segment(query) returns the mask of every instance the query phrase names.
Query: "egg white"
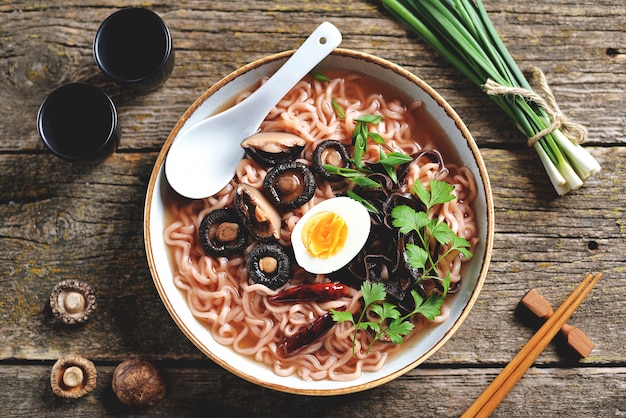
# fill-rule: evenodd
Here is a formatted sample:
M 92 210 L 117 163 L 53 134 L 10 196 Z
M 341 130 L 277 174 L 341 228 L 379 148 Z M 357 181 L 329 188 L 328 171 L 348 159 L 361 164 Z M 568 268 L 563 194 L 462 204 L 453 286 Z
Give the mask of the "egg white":
M 308 272 L 315 274 L 327 274 L 338 270 L 350 262 L 364 246 L 370 233 L 371 221 L 368 211 L 362 204 L 349 197 L 336 197 L 320 202 L 302 216 L 293 229 L 291 239 L 296 263 Z M 344 219 L 348 230 L 346 241 L 342 249 L 327 258 L 319 258 L 310 254 L 303 243 L 302 236 L 303 227 L 310 218 L 319 212 L 332 212 Z

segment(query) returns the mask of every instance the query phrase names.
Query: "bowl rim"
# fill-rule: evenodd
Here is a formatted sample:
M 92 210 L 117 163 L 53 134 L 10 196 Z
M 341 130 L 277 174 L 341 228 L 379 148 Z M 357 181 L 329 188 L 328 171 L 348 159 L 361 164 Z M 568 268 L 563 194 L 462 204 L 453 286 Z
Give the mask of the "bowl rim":
M 243 74 L 273 62 L 290 57 L 296 50 L 288 50 L 260 58 L 235 70 L 222 78 L 201 94 L 187 109 L 175 124 L 163 145 L 154 164 L 149 181 L 145 200 L 143 225 L 145 250 L 149 268 L 154 284 L 165 307 L 177 326 L 185 335 L 203 354 L 226 370 L 243 379 L 263 387 L 292 394 L 322 396 L 339 395 L 358 392 L 382 385 L 406 373 L 421 364 L 442 347 L 452 336 L 466 319 L 479 296 L 486 278 L 492 254 L 495 231 L 494 209 L 492 192 L 487 170 L 477 145 L 469 130 L 453 108 L 444 98 L 418 76 L 401 66 L 385 59 L 368 53 L 338 47 L 330 54 L 369 61 L 392 71 L 416 84 L 437 102 L 451 119 L 466 141 L 477 167 L 486 201 L 485 245 L 482 263 L 469 299 L 452 325 L 437 342 L 419 357 L 405 366 L 379 378 L 362 383 L 353 384 L 349 381 L 347 387 L 328 389 L 301 389 L 264 381 L 242 371 L 205 349 L 203 343 L 191 332 L 178 315 L 174 306 L 167 296 L 159 277 L 152 246 L 150 227 L 151 211 L 151 202 L 158 191 L 156 185 L 162 170 L 165 158 L 172 143 L 186 122 L 207 99 L 227 84 Z

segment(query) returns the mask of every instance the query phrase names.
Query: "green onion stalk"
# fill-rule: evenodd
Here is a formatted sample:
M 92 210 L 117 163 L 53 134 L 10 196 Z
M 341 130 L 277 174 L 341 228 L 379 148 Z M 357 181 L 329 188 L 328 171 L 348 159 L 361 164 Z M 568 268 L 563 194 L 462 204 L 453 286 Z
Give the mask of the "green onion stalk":
M 393 16 L 406 25 L 475 84 L 486 92 L 512 120 L 520 131 L 529 139 L 528 144 L 535 149 L 557 193 L 563 195 L 582 186 L 585 180 L 600 171 L 600 164 L 579 144 L 586 139 L 586 130 L 581 125 L 569 122 L 560 112 L 540 70 L 534 69 L 543 84 L 541 96 L 535 92 L 499 37 L 489 18 L 481 0 L 382 0 L 383 5 Z

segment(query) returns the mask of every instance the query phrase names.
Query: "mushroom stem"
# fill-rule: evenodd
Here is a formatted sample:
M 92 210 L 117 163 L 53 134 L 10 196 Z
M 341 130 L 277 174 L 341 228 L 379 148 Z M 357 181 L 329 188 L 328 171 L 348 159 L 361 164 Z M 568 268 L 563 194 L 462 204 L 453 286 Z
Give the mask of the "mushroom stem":
M 84 374 L 81 368 L 77 366 L 71 366 L 64 371 L 62 379 L 63 382 L 67 387 L 72 388 L 77 386 L 81 384 L 84 378 Z
M 78 292 L 68 292 L 65 297 L 64 301 L 64 305 L 67 312 L 72 313 L 76 313 L 84 310 L 86 302 L 84 295 Z

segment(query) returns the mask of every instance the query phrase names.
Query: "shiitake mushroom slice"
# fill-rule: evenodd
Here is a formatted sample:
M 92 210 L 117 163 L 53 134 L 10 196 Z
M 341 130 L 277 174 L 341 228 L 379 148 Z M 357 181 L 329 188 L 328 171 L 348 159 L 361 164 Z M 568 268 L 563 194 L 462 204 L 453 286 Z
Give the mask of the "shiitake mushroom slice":
M 315 177 L 311 171 L 304 163 L 293 161 L 278 164 L 268 171 L 263 183 L 264 193 L 275 206 L 281 209 L 294 209 L 303 205 L 311 199 L 315 193 L 316 185 Z
M 237 187 L 234 200 L 236 210 L 241 220 L 250 233 L 258 240 L 263 242 L 270 241 L 276 241 L 280 239 L 282 219 L 278 211 L 267 198 L 262 191 L 246 183 L 240 183 Z
M 271 289 L 277 289 L 283 286 L 289 281 L 290 265 L 291 265 L 289 257 L 283 248 L 278 244 L 259 244 L 252 249 L 247 258 L 246 263 L 250 280 L 254 283 L 261 284 Z
M 345 168 L 350 166 L 350 157 L 348 151 L 342 143 L 336 140 L 326 140 L 318 144 L 313 153 L 312 159 L 313 163 L 313 169 L 317 175 L 318 174 L 321 179 L 332 182 L 337 182 L 342 180 L 345 178 L 340 175 L 328 172 L 324 167 L 325 164 L 331 165 L 340 168 Z
M 208 255 L 219 256 L 225 256 L 242 253 L 247 244 L 247 234 L 246 230 L 243 226 L 237 213 L 231 209 L 217 209 L 207 214 L 202 220 L 199 227 L 199 237 L 202 248 Z
M 243 140 L 241 144 L 246 154 L 262 165 L 273 166 L 279 163 L 297 159 L 306 144 L 306 140 L 294 134 L 283 132 L 260 132 Z

